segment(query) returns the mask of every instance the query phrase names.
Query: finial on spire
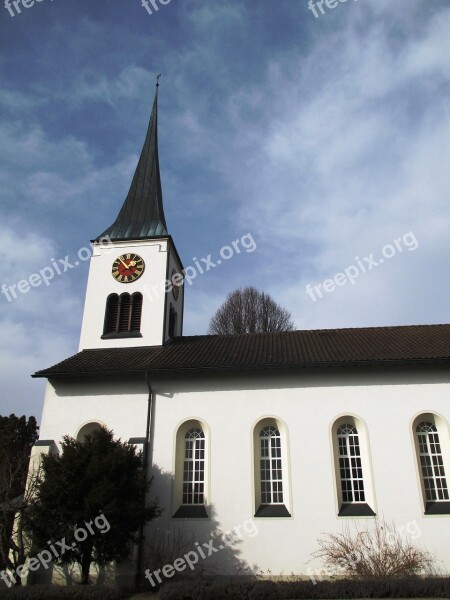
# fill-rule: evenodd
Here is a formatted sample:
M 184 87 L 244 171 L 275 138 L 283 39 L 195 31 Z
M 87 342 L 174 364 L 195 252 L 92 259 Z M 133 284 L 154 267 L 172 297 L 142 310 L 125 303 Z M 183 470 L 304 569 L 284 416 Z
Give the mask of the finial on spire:
M 156 87 L 158 88 L 160 84 L 159 85 L 159 80 L 162 75 L 163 74 L 158 74 L 156 79 L 157 79 Z

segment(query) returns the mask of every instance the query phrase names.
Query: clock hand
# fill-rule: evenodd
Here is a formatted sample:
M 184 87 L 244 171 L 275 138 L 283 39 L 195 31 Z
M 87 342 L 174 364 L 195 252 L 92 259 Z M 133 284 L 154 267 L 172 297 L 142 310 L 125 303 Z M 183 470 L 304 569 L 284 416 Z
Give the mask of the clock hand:
M 119 260 L 126 269 L 128 269 L 129 268 L 129 264 L 128 266 L 119 256 Z

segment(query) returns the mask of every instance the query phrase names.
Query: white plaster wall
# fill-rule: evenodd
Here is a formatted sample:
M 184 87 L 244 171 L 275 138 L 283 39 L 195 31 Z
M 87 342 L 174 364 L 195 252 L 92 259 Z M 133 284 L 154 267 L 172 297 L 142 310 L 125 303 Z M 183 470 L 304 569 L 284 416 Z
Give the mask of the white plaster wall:
M 356 523 L 362 527 L 372 519 L 339 518 L 331 438 L 331 426 L 339 416 L 352 414 L 367 426 L 373 482 L 374 510 L 396 525 L 421 534 L 416 543 L 436 555 L 445 571 L 450 572 L 450 516 L 424 516 L 411 426 L 418 413 L 439 413 L 446 421 L 448 430 L 440 432 L 443 445 L 449 444 L 450 394 L 449 373 L 435 368 L 404 372 L 331 369 L 314 372 L 237 375 L 200 375 L 182 378 L 152 379 L 151 384 L 155 393 L 152 418 L 152 454 L 154 482 L 150 495 L 159 497 L 165 513 L 148 527 L 149 541 L 157 535 L 172 536 L 178 531 L 186 531 L 186 539 L 204 542 L 210 539 L 212 532 L 246 526 L 248 531 L 258 530 L 258 536 L 246 536 L 232 549 L 225 549 L 213 556 L 218 566 L 224 569 L 248 565 L 255 569 L 275 573 L 303 573 L 319 564 L 309 562 L 321 533 L 342 531 L 343 524 Z M 48 384 L 40 433 L 40 439 L 54 439 L 58 444 L 65 433 L 74 436 L 85 423 L 95 420 L 104 424 L 123 440 L 145 436 L 148 404 L 148 390 L 145 380 L 90 377 L 72 381 L 60 379 Z M 287 434 L 287 460 L 290 472 L 289 489 L 291 518 L 254 518 L 252 431 L 256 423 L 266 417 L 277 418 L 285 424 Z M 208 500 L 212 507 L 210 520 L 172 520 L 171 516 L 178 505 L 172 494 L 175 456 L 175 434 L 180 424 L 189 418 L 205 422 L 209 452 Z M 450 465 L 447 453 L 446 471 L 449 479 Z
M 175 332 L 176 337 L 182 335 L 183 316 L 184 294 L 184 284 L 179 287 L 179 292 L 178 299 L 175 300 L 172 289 L 167 293 L 166 314 L 166 320 L 165 341 L 169 340 L 169 319 L 170 305 L 172 304 L 177 313 L 177 322 Z M 172 272 L 174 269 L 181 274 L 182 270 L 182 266 L 179 262 L 174 252 L 169 252 L 169 257 L 168 274 L 167 278 L 171 281 Z
M 437 377 L 434 372 L 401 374 L 363 374 L 356 371 L 338 374 L 328 370 L 325 374 L 248 377 L 201 378 L 180 382 L 162 381 L 155 383 L 154 442 L 153 462 L 156 468 L 155 491 L 168 508 L 157 526 L 170 531 L 180 527 L 179 521 L 170 519 L 173 510 L 170 479 L 174 464 L 174 435 L 179 424 L 188 418 L 203 420 L 210 429 L 210 470 L 209 501 L 213 505 L 214 522 L 186 521 L 180 525 L 204 541 L 215 527 L 228 530 L 251 519 L 260 532 L 253 538 L 245 537 L 239 545 L 240 559 L 264 571 L 304 573 L 317 563 L 308 563 L 321 533 L 342 531 L 343 524 L 352 521 L 362 526 L 371 519 L 337 517 L 338 509 L 330 430 L 335 419 L 348 413 L 357 416 L 367 425 L 374 485 L 375 511 L 399 527 L 408 525 L 412 532 L 421 532 L 416 542 L 436 555 L 450 573 L 449 516 L 424 516 L 411 427 L 413 419 L 421 412 L 437 412 L 450 421 L 449 374 Z M 252 429 L 258 420 L 268 416 L 278 417 L 285 423 L 289 433 L 289 454 L 292 518 L 254 518 L 252 448 Z M 447 455 L 447 476 L 450 477 L 450 463 Z M 449 437 L 448 427 L 441 435 Z M 220 564 L 220 555 L 213 556 Z
M 169 244 L 168 239 L 156 240 L 117 242 L 102 246 L 95 243 L 91 259 L 81 333 L 79 350 L 90 348 L 104 348 L 161 345 L 163 341 L 163 326 L 165 295 L 164 286 L 166 279 Z M 108 295 L 112 293 L 120 294 L 125 292 L 132 293 L 140 291 L 143 295 L 143 302 L 141 324 L 142 338 L 101 339 L 103 332 L 106 302 Z M 117 257 L 131 251 L 143 257 L 145 264 L 145 270 L 141 277 L 134 282 L 125 284 L 117 282 L 112 276 L 111 272 L 113 263 Z
M 141 381 L 125 381 L 115 378 L 99 381 L 89 377 L 77 381 L 62 379 L 55 380 L 47 383 L 42 419 L 39 432 L 41 440 L 54 440 L 59 449 L 63 435 L 75 437 L 83 425 L 92 422 L 98 422 L 113 430 L 116 436 L 127 442 L 131 437 L 146 437 L 148 400 L 149 390 L 143 377 Z

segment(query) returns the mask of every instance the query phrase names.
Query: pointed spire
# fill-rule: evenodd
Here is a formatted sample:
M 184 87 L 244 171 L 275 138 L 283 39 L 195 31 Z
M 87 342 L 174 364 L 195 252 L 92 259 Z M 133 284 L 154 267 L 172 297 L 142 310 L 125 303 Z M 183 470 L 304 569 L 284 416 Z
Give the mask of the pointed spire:
M 168 235 L 163 206 L 158 151 L 157 124 L 157 106 L 160 74 L 157 78 L 156 91 L 151 116 L 144 145 L 141 154 L 128 194 L 115 222 L 97 239 L 108 236 L 112 240 L 142 239 Z

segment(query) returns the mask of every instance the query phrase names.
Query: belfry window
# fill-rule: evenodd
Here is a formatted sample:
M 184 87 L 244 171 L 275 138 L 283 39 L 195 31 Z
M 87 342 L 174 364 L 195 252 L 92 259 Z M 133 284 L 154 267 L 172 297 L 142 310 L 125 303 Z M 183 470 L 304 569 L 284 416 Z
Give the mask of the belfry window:
M 103 334 L 102 338 L 127 337 L 141 337 L 140 328 L 141 324 L 142 304 L 142 294 L 138 292 L 132 294 L 124 293 L 119 296 L 118 294 L 110 294 L 107 299 Z
M 170 338 L 175 337 L 176 333 L 177 315 L 176 311 L 172 305 L 170 305 L 169 316 L 169 336 Z

